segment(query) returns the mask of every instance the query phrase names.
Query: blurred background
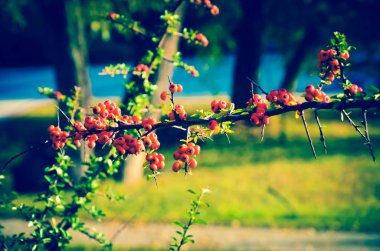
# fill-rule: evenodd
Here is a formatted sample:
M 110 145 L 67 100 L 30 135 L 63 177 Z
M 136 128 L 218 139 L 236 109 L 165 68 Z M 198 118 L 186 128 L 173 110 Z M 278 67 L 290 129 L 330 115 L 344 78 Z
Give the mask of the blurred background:
M 187 188 L 199 189 L 207 186 L 213 191 L 207 198 L 212 207 L 204 210 L 204 218 L 213 226 L 225 226 L 232 229 L 264 227 L 268 229 L 309 229 L 302 233 L 311 238 L 274 248 L 276 250 L 310 247 L 321 248 L 313 240 L 319 230 L 340 230 L 367 233 L 380 231 L 380 173 L 378 164 L 372 162 L 367 148 L 349 124 L 341 122 L 339 112 L 319 112 L 327 139 L 328 155 L 324 154 L 319 139 L 319 133 L 311 112 L 307 113 L 311 133 L 317 149 L 318 160 L 313 159 L 301 121 L 294 118 L 294 113 L 273 118 L 266 132 L 264 142 L 259 141 L 260 129 L 252 128 L 243 123 L 238 124 L 230 144 L 224 136 L 216 137 L 214 142 L 203 143 L 198 167 L 190 178 L 171 173 L 169 159 L 168 168 L 160 178 L 158 191 L 153 183 L 142 179 L 132 185 L 124 182 L 126 173 L 104 183 L 104 187 L 112 186 L 116 191 L 127 195 L 124 201 L 112 205 L 103 198 L 96 199 L 112 221 L 134 224 L 164 224 L 183 219 L 188 202 Z M 352 65 L 347 73 L 352 82 L 361 86 L 372 85 L 380 86 L 380 46 L 380 2 L 375 0 L 319 0 L 240 0 L 232 1 L 214 0 L 220 9 L 220 15 L 214 17 L 206 10 L 188 4 L 181 12 L 184 27 L 194 28 L 206 35 L 210 43 L 208 47 L 191 46 L 180 40 L 178 47 L 183 53 L 184 61 L 194 65 L 201 74 L 196 79 L 180 69 L 174 71 L 173 80 L 184 85 L 184 94 L 178 98 L 190 111 L 206 107 L 215 96 L 230 100 L 243 107 L 250 94 L 247 76 L 255 80 L 266 90 L 276 89 L 282 87 L 301 93 L 307 84 L 318 84 L 317 54 L 328 42 L 334 31 L 346 34 L 348 42 L 357 49 L 350 52 Z M 82 86 L 88 97 L 94 97 L 88 104 L 111 97 L 117 100 L 125 96 L 125 78 L 102 76 L 98 74 L 104 66 L 117 63 L 136 65 L 141 57 L 152 46 L 150 42 L 125 30 L 115 29 L 106 17 L 110 11 L 120 12 L 142 22 L 145 27 L 154 29 L 165 6 L 164 1 L 112 0 L 0 0 L 0 147 L 0 160 L 2 164 L 12 156 L 44 140 L 47 126 L 56 122 L 56 107 L 37 92 L 37 86 L 51 87 L 65 93 L 76 84 Z M 14 160 L 6 171 L 8 189 L 12 188 L 24 194 L 21 199 L 30 202 L 32 194 L 44 188 L 42 170 L 54 161 L 54 152 L 46 146 Z M 339 244 L 342 250 L 376 250 L 380 243 L 379 235 L 364 235 L 359 238 L 349 236 L 347 241 Z M 272 249 L 271 242 L 252 237 L 247 245 L 218 246 L 210 239 L 201 241 L 205 246 L 195 246 L 203 251 L 205 247 L 231 250 Z M 177 146 L 179 134 L 171 131 L 161 131 L 162 152 L 170 156 Z M 380 137 L 379 116 L 374 112 L 369 112 L 369 123 L 375 154 L 380 152 Z M 2 210 L 0 214 L 3 220 L 18 217 L 12 211 Z M 329 94 L 340 92 L 340 85 L 334 84 L 325 88 Z M 360 122 L 359 113 L 353 112 L 353 118 Z M 154 245 L 157 241 L 148 244 L 147 251 Z M 348 249 L 355 245 L 364 249 Z

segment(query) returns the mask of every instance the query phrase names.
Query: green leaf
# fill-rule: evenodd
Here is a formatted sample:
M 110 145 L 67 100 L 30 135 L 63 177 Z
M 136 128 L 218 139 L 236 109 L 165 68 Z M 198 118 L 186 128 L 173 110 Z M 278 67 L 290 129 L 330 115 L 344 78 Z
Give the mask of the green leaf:
M 366 90 L 367 89 L 377 94 L 378 93 L 380 93 L 380 89 L 375 86 L 371 85 L 370 86 L 366 86 Z
M 196 194 L 197 193 L 192 190 L 192 189 L 188 189 L 187 191 L 192 194 Z
M 178 226 L 182 228 L 183 227 L 182 223 L 178 222 L 179 221 L 174 221 L 173 224 Z
M 205 220 L 201 219 L 196 219 L 194 222 L 194 224 L 198 224 L 207 225 L 207 222 Z

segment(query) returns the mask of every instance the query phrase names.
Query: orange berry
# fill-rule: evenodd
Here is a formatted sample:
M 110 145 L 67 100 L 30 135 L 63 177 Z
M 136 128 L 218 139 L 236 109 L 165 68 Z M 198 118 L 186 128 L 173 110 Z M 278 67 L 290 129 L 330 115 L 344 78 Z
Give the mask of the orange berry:
M 183 86 L 181 84 L 177 84 L 177 92 L 179 92 L 179 93 L 183 91 Z

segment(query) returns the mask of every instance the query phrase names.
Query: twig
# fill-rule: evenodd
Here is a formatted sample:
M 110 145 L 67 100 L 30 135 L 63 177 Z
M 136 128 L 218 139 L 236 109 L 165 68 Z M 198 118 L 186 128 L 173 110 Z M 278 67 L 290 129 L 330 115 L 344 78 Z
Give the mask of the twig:
M 265 124 L 262 125 L 260 140 L 262 142 L 264 138 L 265 128 Z
M 375 157 L 373 149 L 369 135 L 368 127 L 367 116 L 367 111 L 366 109 L 362 109 L 362 119 L 363 119 L 362 123 L 364 127 L 365 131 L 365 135 L 367 139 L 367 144 L 369 148 L 370 152 L 371 155 L 374 162 L 376 161 L 376 157 Z
M 0 171 L 0 173 L 4 173 L 3 172 L 10 163 L 17 158 L 31 151 L 35 150 L 39 150 L 41 146 L 49 142 L 49 140 L 44 140 L 46 141 L 42 142 L 36 146 L 31 146 L 27 149 L 13 156 L 5 162 Z
M 315 119 L 317 123 L 319 129 L 320 135 L 320 141 L 322 142 L 325 154 L 327 154 L 327 147 L 325 139 L 323 132 L 322 127 L 320 123 L 320 122 L 317 110 L 314 110 Z
M 230 138 L 229 137 L 227 133 L 224 133 L 226 137 L 229 144 L 231 144 Z
M 307 124 L 304 114 L 303 110 L 302 112 L 301 110 L 301 118 L 303 122 L 304 126 L 308 139 L 310 146 L 312 150 L 313 154 L 315 158 L 316 159 L 317 159 L 316 152 L 315 153 L 315 148 L 314 148 L 312 140 L 310 136 Z
M 342 113 L 347 120 L 355 129 L 361 136 L 366 142 L 367 144 L 368 142 L 368 141 L 367 137 L 363 134 L 358 125 L 356 125 L 354 121 L 351 118 L 348 113 L 344 110 L 342 110 Z
M 260 89 L 263 94 L 268 95 L 268 91 L 267 93 L 261 86 L 256 83 L 251 79 L 248 77 L 246 77 L 251 83 L 253 85 Z
M 64 116 L 71 125 L 74 126 L 73 122 L 70 120 L 70 119 L 60 107 L 56 105 L 56 107 Z M 59 117 L 58 115 L 58 119 L 59 121 Z

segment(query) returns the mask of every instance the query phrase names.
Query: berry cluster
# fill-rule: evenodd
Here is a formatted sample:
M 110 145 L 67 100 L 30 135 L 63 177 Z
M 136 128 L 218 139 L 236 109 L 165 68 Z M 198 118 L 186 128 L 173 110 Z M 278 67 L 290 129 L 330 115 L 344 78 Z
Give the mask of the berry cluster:
M 219 14 L 219 10 L 218 6 L 214 5 L 210 0 L 192 0 L 189 2 L 194 3 L 195 1 L 195 4 L 199 5 L 203 5 L 207 8 L 209 8 L 212 15 L 217 15 Z
M 98 105 L 94 106 L 93 109 L 93 113 L 105 119 L 111 120 L 115 120 L 115 118 L 117 118 L 121 116 L 121 110 L 117 105 L 117 104 L 110 100 L 106 100 L 106 101 L 102 103 L 98 103 Z
M 358 93 L 363 92 L 363 89 L 357 85 L 355 84 L 351 84 L 348 88 L 344 89 L 346 90 L 344 91 L 350 95 L 354 95 Z
M 108 128 L 107 120 L 104 118 L 100 116 L 96 117 L 90 116 L 86 116 L 85 119 L 84 124 L 83 126 L 82 122 L 77 122 L 74 124 L 78 126 L 77 127 L 83 130 L 84 127 L 84 130 L 104 130 Z
M 229 105 L 230 107 L 230 102 L 228 102 L 217 100 L 213 100 L 211 103 L 211 109 L 214 113 L 218 113 L 223 109 L 228 109 Z
M 341 67 L 340 62 L 338 59 L 343 60 L 348 60 L 349 56 L 349 52 L 347 50 L 343 52 L 340 53 L 338 57 L 337 52 L 338 51 L 331 49 L 327 50 L 321 50 L 318 55 L 318 68 L 319 66 L 321 72 L 320 74 L 323 79 L 327 79 L 330 83 L 334 80 L 336 76 L 339 76 Z
M 96 142 L 99 138 L 97 134 L 90 134 L 92 135 L 88 135 L 86 138 L 87 141 L 88 139 L 88 144 L 87 144 L 90 149 L 92 149 L 96 146 Z
M 127 154 L 136 154 L 140 153 L 143 149 L 143 142 L 132 137 L 131 135 L 126 134 L 123 136 L 119 137 L 114 140 L 113 144 L 118 152 L 118 153 L 122 155 Z
M 143 141 L 145 148 L 152 148 L 153 150 L 157 150 L 160 146 L 160 142 L 158 140 L 157 134 L 153 132 L 152 132 L 148 134 Z
M 176 120 L 176 115 L 178 115 L 178 118 L 181 120 L 186 120 L 187 116 L 188 116 L 185 110 L 183 105 L 177 104 L 175 104 L 173 109 L 168 115 L 170 120 Z
M 298 104 L 294 96 L 284 88 L 282 88 L 278 90 L 272 90 L 267 96 L 266 94 L 266 99 L 270 102 L 277 104 L 284 105 L 294 105 Z
M 154 172 L 155 172 L 164 168 L 165 166 L 165 159 L 164 155 L 154 152 L 152 153 L 147 155 L 146 158 L 146 159 L 149 163 L 149 168 Z
M 56 128 L 54 125 L 50 125 L 48 128 L 48 132 L 50 133 L 50 138 L 52 142 L 52 146 L 54 150 L 58 150 L 59 148 L 63 148 L 65 145 L 69 136 L 69 133 L 65 131 L 63 131 L 57 126 Z
M 194 156 L 199 155 L 200 151 L 200 146 L 191 142 L 189 143 L 180 145 L 177 149 L 173 154 L 173 156 L 176 161 L 173 163 L 172 168 L 174 172 L 178 172 L 182 167 L 186 168 L 188 167 L 193 169 L 197 166 L 197 162 L 195 158 L 190 158 L 190 156 Z
M 138 116 L 132 116 L 124 115 L 120 118 L 119 119 L 119 123 L 126 125 L 128 125 L 137 124 L 141 122 L 141 118 Z
M 148 118 L 143 119 L 141 123 L 142 123 L 143 128 L 147 131 L 152 130 L 153 126 L 153 125 L 157 123 L 156 119 L 152 117 L 148 117 Z
M 183 91 L 183 86 L 181 84 L 177 84 L 171 83 L 169 86 L 169 91 L 172 93 L 178 92 L 179 93 Z
M 318 101 L 326 103 L 329 103 L 330 101 L 330 97 L 326 94 L 319 88 L 316 88 L 312 85 L 308 85 L 305 89 L 306 94 L 305 95 L 305 99 L 308 101 Z
M 135 70 L 133 72 L 134 75 L 140 75 L 144 72 L 149 72 L 149 70 L 150 70 L 148 66 L 144 64 L 138 64 L 135 68 Z
M 201 33 L 197 33 L 199 34 L 196 34 L 195 39 L 201 43 L 202 45 L 206 47 L 206 45 L 207 47 L 209 42 L 206 36 Z
M 247 108 L 254 107 L 256 108 L 252 114 L 251 113 L 250 121 L 253 125 L 258 126 L 262 126 L 264 123 L 265 125 L 269 124 L 269 116 L 265 115 L 266 112 L 268 108 L 267 104 L 263 98 L 259 95 L 254 93 L 253 97 L 248 100 L 247 104 Z

